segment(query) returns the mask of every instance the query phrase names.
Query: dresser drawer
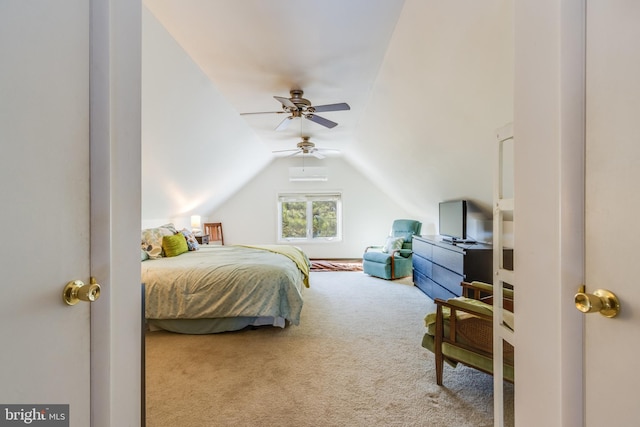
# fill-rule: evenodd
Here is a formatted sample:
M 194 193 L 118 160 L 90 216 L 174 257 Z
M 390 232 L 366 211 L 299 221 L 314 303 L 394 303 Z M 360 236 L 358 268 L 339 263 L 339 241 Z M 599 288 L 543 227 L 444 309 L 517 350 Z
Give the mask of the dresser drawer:
M 433 244 L 431 244 L 422 240 L 414 238 L 412 241 L 412 249 L 414 254 L 418 254 L 427 259 L 432 259 Z
M 489 283 L 493 280 L 492 268 L 493 264 L 492 246 L 482 243 L 460 246 L 449 243 L 436 236 L 413 236 L 413 268 L 414 284 L 431 297 L 447 298 L 461 295 L 461 282 L 477 280 Z M 508 253 L 505 257 L 505 265 L 511 265 L 511 259 L 507 260 Z
M 432 262 L 429 260 L 414 252 L 413 257 L 412 255 L 413 267 L 414 269 L 427 277 L 432 278 Z
M 434 282 L 418 271 L 414 270 L 413 275 L 413 281 L 416 287 L 417 287 L 428 296 L 433 299 L 433 294 L 438 288 L 442 288 Z
M 454 272 L 439 265 L 434 264 L 432 267 L 432 279 L 443 287 L 456 295 L 461 295 L 461 283 L 464 277 L 460 274 Z
M 464 253 L 455 251 L 440 247 L 437 246 L 433 248 L 433 255 L 432 259 L 434 263 L 442 266 L 461 275 L 464 274 Z

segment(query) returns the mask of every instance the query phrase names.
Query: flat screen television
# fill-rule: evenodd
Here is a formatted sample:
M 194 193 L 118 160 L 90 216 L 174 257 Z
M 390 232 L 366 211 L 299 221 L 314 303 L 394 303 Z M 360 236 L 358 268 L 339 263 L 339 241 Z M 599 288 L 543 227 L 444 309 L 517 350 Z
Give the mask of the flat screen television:
M 439 202 L 439 234 L 444 237 L 445 240 L 456 242 L 469 242 L 467 234 L 467 200 L 456 200 L 454 201 Z

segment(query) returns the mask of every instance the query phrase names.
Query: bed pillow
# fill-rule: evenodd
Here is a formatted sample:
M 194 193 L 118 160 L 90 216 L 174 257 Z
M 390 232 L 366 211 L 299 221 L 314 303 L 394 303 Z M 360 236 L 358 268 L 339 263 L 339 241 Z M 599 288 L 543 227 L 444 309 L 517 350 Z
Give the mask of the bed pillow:
M 181 230 L 181 232 L 185 237 L 189 251 L 194 251 L 199 249 L 199 245 L 197 240 L 193 233 L 185 228 Z
M 170 236 L 163 236 L 162 241 L 162 246 L 164 253 L 166 257 L 173 257 L 179 255 L 183 253 L 188 252 L 188 247 L 187 242 L 185 237 L 182 233 L 178 233 Z
M 382 252 L 389 253 L 402 248 L 404 241 L 404 237 L 388 237 L 383 247 Z
M 162 240 L 163 236 L 169 236 L 173 235 L 177 232 L 173 224 L 166 224 L 159 227 L 142 230 L 141 239 L 141 247 L 148 255 L 149 259 L 157 259 L 163 257 Z

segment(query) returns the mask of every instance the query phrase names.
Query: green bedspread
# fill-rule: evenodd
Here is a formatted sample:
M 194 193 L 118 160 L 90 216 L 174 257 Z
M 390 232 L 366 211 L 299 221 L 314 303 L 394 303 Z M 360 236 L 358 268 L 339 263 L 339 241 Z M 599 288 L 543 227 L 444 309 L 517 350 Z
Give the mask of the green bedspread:
M 294 261 L 304 276 L 304 283 L 307 288 L 309 285 L 310 261 L 304 252 L 295 246 L 279 245 L 238 245 L 238 246 L 265 250 L 283 255 Z
M 295 325 L 299 324 L 301 310 L 303 305 L 302 288 L 308 285 L 309 263 L 305 253 L 296 248 L 276 245 L 262 246 L 203 246 L 200 250 L 185 253 L 175 257 L 142 261 L 142 280 L 145 285 L 145 315 L 147 319 L 194 319 L 262 316 L 283 317 Z

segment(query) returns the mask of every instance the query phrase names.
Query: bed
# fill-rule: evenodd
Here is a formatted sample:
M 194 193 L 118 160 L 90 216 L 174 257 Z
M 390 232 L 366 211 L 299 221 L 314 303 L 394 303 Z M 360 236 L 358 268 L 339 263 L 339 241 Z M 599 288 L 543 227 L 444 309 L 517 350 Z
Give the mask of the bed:
M 303 304 L 303 289 L 309 286 L 309 259 L 303 251 L 293 246 L 283 245 L 247 245 L 215 246 L 201 245 L 194 249 L 181 252 L 177 255 L 164 250 L 156 251 L 154 257 L 141 262 L 142 278 L 145 291 L 145 317 L 150 330 L 160 329 L 187 334 L 205 334 L 239 330 L 251 326 L 269 325 L 283 327 L 289 324 L 298 325 Z M 154 251 L 147 245 L 148 252 Z M 145 241 L 143 231 L 143 249 Z

